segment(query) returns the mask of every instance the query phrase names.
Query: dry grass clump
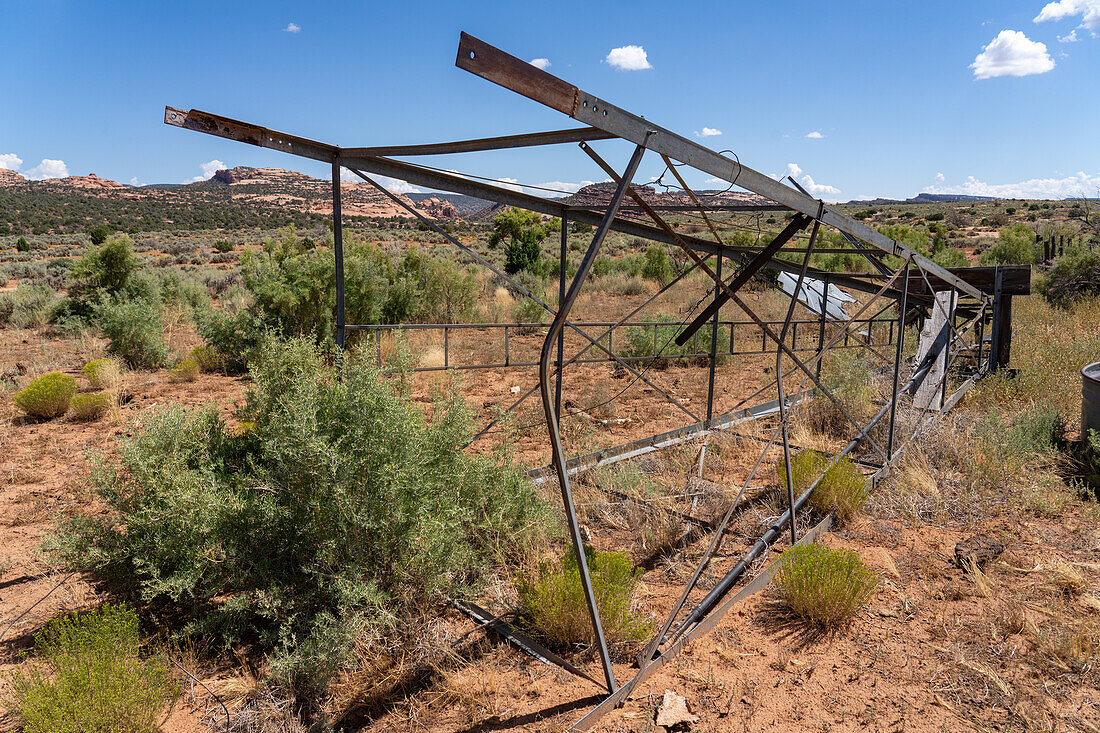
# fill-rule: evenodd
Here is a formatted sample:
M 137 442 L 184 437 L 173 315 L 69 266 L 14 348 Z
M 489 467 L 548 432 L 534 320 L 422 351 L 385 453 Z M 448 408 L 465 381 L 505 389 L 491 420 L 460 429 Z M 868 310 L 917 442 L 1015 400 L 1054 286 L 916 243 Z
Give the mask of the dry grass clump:
M 14 404 L 28 415 L 48 419 L 63 415 L 69 408 L 71 400 L 77 389 L 76 380 L 72 376 L 54 372 L 39 377 L 14 395 Z
M 594 637 L 582 587 L 576 557 L 572 550 L 568 550 L 561 559 L 542 563 L 532 577 L 520 576 L 516 582 L 521 617 L 532 630 L 549 643 L 559 648 L 594 643 Z M 629 557 L 621 553 L 596 551 L 586 546 L 585 553 L 595 597 L 608 643 L 620 651 L 629 651 L 643 641 L 651 630 L 648 621 L 632 612 L 631 607 L 642 570 L 633 567 Z
M 94 389 L 109 390 L 117 389 L 121 382 L 123 370 L 122 363 L 112 357 L 105 357 L 88 362 L 81 371 L 86 378 Z
M 200 370 L 207 373 L 221 371 L 224 369 L 224 360 L 218 352 L 212 347 L 208 345 L 201 345 L 193 348 L 189 353 L 189 357 L 197 363 Z
M 107 606 L 96 611 L 56 619 L 35 636 L 36 646 L 43 665 L 16 671 L 8 677 L 10 702 L 26 733 L 42 733 L 108 731 L 120 733 L 154 733 L 160 709 L 178 692 L 165 661 L 162 657 L 141 658 L 137 614 L 121 606 Z
M 191 357 L 185 357 L 177 362 L 170 370 L 170 378 L 176 382 L 194 382 L 198 377 L 200 370 L 199 364 L 197 360 Z
M 869 497 L 869 484 L 854 463 L 846 456 L 830 467 L 833 458 L 817 451 L 803 450 L 790 459 L 793 483 L 796 495 L 808 489 L 818 477 L 822 477 L 809 500 L 813 507 L 823 513 L 833 512 L 840 523 L 846 522 L 862 507 Z M 781 458 L 776 466 L 781 488 L 787 486 L 786 462 Z
M 842 626 L 850 620 L 860 608 L 868 602 L 878 584 L 877 576 L 866 566 L 854 550 L 834 550 L 815 543 L 794 546 L 786 551 L 779 561 L 780 565 L 773 582 L 781 602 L 795 615 L 824 630 L 833 630 Z
M 70 409 L 73 420 L 83 422 L 99 420 L 110 412 L 112 405 L 112 399 L 107 393 L 82 393 L 74 396 L 70 403 Z

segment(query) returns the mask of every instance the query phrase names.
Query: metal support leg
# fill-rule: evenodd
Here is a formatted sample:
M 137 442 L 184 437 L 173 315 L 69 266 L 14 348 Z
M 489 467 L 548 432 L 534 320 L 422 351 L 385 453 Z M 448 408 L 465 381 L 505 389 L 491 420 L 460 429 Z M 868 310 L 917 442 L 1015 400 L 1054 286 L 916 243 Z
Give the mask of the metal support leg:
M 905 325 L 910 269 L 910 261 L 907 257 L 905 265 L 899 312 L 896 356 L 894 366 L 892 397 L 890 405 L 890 416 L 889 420 L 886 462 L 889 463 L 893 457 L 893 449 L 895 438 L 895 425 L 897 402 L 899 391 L 900 370 L 903 359 Z
M 345 344 L 345 300 L 342 219 L 340 169 L 340 163 L 338 158 L 334 158 L 332 165 L 332 185 L 333 227 L 335 266 L 336 294 L 336 343 L 342 348 Z
M 560 253 L 558 309 L 560 313 L 565 297 L 565 284 L 567 273 L 568 216 L 564 211 L 561 220 Z M 555 399 L 555 413 L 560 419 L 561 409 L 561 395 L 563 360 L 564 342 L 564 328 L 558 337 L 556 368 Z
M 711 335 L 712 341 L 710 351 L 706 425 L 709 430 L 713 415 L 715 378 L 717 353 L 717 340 L 719 324 L 719 311 L 716 310 L 713 317 Z M 722 266 L 723 256 L 719 252 L 716 268 L 717 278 L 722 278 Z M 714 298 L 717 303 L 722 291 L 716 283 L 714 290 Z
M 591 244 L 580 264 L 576 275 L 551 325 L 541 350 L 539 370 L 540 388 L 552 451 L 552 455 L 561 490 L 569 531 L 605 677 L 609 692 L 616 691 L 616 684 L 598 608 L 596 604 L 573 500 L 567 464 L 558 429 L 558 419 L 553 404 L 550 380 L 551 374 L 550 365 L 552 352 L 574 302 L 618 211 L 645 152 L 645 145 L 638 145 L 611 200 L 602 222 L 596 231 Z

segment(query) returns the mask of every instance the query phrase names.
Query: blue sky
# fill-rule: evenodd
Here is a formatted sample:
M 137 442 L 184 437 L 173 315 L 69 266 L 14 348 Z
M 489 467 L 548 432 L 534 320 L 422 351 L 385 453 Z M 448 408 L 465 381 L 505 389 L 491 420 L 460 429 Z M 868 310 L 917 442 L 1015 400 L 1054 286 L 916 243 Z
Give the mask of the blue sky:
M 684 135 L 720 130 L 702 141 L 715 149 L 733 149 L 745 164 L 775 176 L 791 172 L 827 200 L 912 195 L 923 190 L 1009 196 L 1096 196 L 1100 181 L 1100 0 L 848 3 L 501 2 L 181 3 L 6 0 L 0 10 L 7 30 L 0 66 L 0 165 L 33 176 L 92 173 L 124 182 L 179 182 L 211 174 L 217 164 L 287 167 L 325 178 L 323 165 L 162 125 L 164 105 L 203 109 L 343 146 L 413 143 L 572 127 L 572 120 L 454 67 L 459 31 L 464 30 L 525 59 L 548 59 L 550 73 Z M 429 163 L 530 184 L 571 184 L 604 178 L 587 157 L 570 146 L 434 158 Z M 613 162 L 622 163 L 630 151 L 623 143 L 600 143 Z M 648 157 L 639 178 L 660 173 L 659 159 Z M 700 174 L 688 183 L 712 188 Z

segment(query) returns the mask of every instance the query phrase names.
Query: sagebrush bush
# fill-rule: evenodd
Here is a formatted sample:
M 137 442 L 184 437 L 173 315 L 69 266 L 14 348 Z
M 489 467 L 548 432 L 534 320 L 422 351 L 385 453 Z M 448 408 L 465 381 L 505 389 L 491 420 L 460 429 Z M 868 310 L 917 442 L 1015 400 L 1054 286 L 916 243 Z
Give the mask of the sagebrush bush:
M 70 403 L 77 390 L 76 379 L 69 375 L 53 372 L 37 378 L 14 395 L 15 406 L 30 415 L 48 419 L 63 415 L 69 409 Z
M 159 308 L 145 300 L 118 300 L 113 298 L 102 301 L 95 309 L 97 319 L 109 341 L 108 352 L 120 358 L 132 369 L 161 367 L 167 360 L 169 352 L 163 336 Z
M 529 628 L 552 645 L 563 647 L 594 643 L 595 639 L 582 587 L 575 553 L 569 548 L 561 559 L 542 563 L 533 577 L 521 576 L 516 581 L 521 616 Z M 627 555 L 614 552 L 599 552 L 585 546 L 585 555 L 601 620 L 608 643 L 619 651 L 628 651 L 646 638 L 651 629 L 647 620 L 633 613 L 631 607 L 642 569 L 635 568 Z
M 94 421 L 100 419 L 110 411 L 111 405 L 111 397 L 104 393 L 83 393 L 73 396 L 70 405 L 71 418 L 77 421 Z
M 1089 251 L 1083 251 L 1058 259 L 1046 278 L 1036 282 L 1036 289 L 1050 304 L 1060 308 L 1066 308 L 1075 302 L 1086 300 L 1091 297 L 1100 296 L 1100 254 Z
M 196 329 L 205 341 L 205 348 L 211 349 L 218 366 L 213 371 L 224 371 L 230 374 L 238 374 L 246 371 L 248 363 L 257 353 L 267 332 L 262 318 L 248 310 L 241 310 L 234 314 L 212 309 L 200 311 L 196 315 Z
M 809 504 L 822 513 L 834 512 L 838 523 L 846 522 L 860 509 L 869 497 L 869 483 L 852 460 L 844 455 L 835 466 L 827 468 L 833 459 L 819 451 L 803 450 L 791 458 L 792 481 L 796 497 L 812 485 L 815 480 L 824 473 L 823 477 L 810 497 Z M 785 490 L 787 479 L 786 464 L 781 456 L 776 468 L 781 488 Z
M 871 598 L 877 586 L 878 578 L 864 563 L 854 550 L 830 549 L 815 543 L 793 546 L 782 554 L 773 583 L 780 599 L 791 612 L 822 629 L 829 630 L 842 626 Z
M 180 382 L 193 382 L 198 378 L 200 371 L 199 361 L 189 356 L 181 359 L 172 366 L 169 373 L 172 380 Z
M 47 546 L 67 566 L 92 571 L 153 607 L 172 610 L 187 621 L 185 630 L 228 645 L 246 637 L 267 652 L 272 678 L 302 695 L 321 694 L 335 674 L 353 658 L 356 637 L 365 632 L 384 634 L 402 618 L 441 598 L 479 588 L 496 566 L 507 566 L 540 542 L 549 513 L 530 483 L 506 455 L 472 455 L 460 450 L 473 432 L 465 403 L 454 394 L 433 406 L 431 422 L 397 384 L 381 379 L 369 360 L 325 353 L 306 340 L 267 343 L 251 365 L 252 386 L 238 419 L 250 429 L 229 428 L 213 406 L 203 409 L 174 408 L 156 416 L 143 433 L 119 443 L 118 464 L 98 469 L 92 488 L 114 512 L 73 518 Z
M 81 370 L 82 374 L 86 377 L 93 388 L 98 389 L 116 389 L 120 383 L 123 370 L 123 366 L 117 359 L 110 357 L 105 357 L 88 362 Z
M 712 330 L 709 325 L 699 329 L 694 336 L 681 346 L 676 343 L 675 338 L 685 327 L 680 321 L 666 314 L 659 313 L 643 318 L 642 322 L 655 324 L 651 326 L 633 326 L 625 329 L 624 335 L 625 345 L 621 350 L 623 356 L 638 357 L 652 357 L 656 354 L 663 356 L 675 356 L 680 358 L 667 358 L 658 359 L 653 362 L 653 368 L 665 368 L 677 362 L 698 363 L 708 363 L 712 339 Z M 719 364 L 725 360 L 723 353 L 729 351 L 729 329 L 720 327 L 717 331 L 717 352 Z
M 156 655 L 143 660 L 140 651 L 138 618 L 134 612 L 121 606 L 108 605 L 98 610 L 56 619 L 35 635 L 36 650 L 44 665 L 20 668 L 9 675 L 11 708 L 19 719 L 24 733 L 155 733 L 160 712 L 178 691 L 164 658 Z

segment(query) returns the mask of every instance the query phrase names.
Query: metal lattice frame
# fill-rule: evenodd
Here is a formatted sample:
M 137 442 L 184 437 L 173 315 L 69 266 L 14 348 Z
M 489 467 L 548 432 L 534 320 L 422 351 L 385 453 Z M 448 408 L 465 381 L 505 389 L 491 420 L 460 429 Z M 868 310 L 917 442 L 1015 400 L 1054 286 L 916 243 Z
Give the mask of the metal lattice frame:
M 331 164 L 336 274 L 336 341 L 343 346 L 348 330 L 441 328 L 446 346 L 450 329 L 503 328 L 505 363 L 452 365 L 446 350 L 442 368 L 539 367 L 538 381 L 510 406 L 511 412 L 538 390 L 551 446 L 552 465 L 529 473 L 534 481 L 558 480 L 609 698 L 577 725 L 583 728 L 676 653 L 685 642 L 709 629 L 749 587 L 730 600 L 724 597 L 748 568 L 789 526 L 791 543 L 797 542 L 794 518 L 824 474 L 796 498 L 791 470 L 790 407 L 813 391 L 832 402 L 854 427 L 856 438 L 832 458 L 832 466 L 849 454 L 871 470 L 871 483 L 886 475 L 922 429 L 952 407 L 982 375 L 1007 363 L 1012 295 L 1027 292 L 1024 272 L 998 268 L 949 270 L 815 198 L 793 181 L 788 185 L 615 106 L 463 32 L 458 46 L 457 66 L 584 123 L 582 128 L 434 144 L 343 148 L 200 111 L 165 107 L 165 123 Z M 591 585 L 570 483 L 577 472 L 736 426 L 739 422 L 777 414 L 780 420 L 736 500 L 713 531 L 711 542 L 674 608 L 643 654 L 639 673 L 622 688 L 616 682 Z M 553 316 L 537 361 L 510 361 L 508 329 L 536 324 L 423 324 L 391 326 L 345 322 L 340 168 L 350 170 Z M 418 186 L 472 196 L 562 219 L 562 250 L 558 308 L 552 307 L 372 179 L 371 174 L 403 180 Z M 559 432 L 563 369 L 571 364 L 613 361 L 691 418 L 684 427 L 584 456 L 566 457 Z M 713 281 L 713 299 L 675 338 L 680 346 L 710 326 L 707 410 L 701 417 L 652 382 L 635 359 L 614 353 L 611 334 L 696 268 Z M 495 150 L 575 142 L 617 185 L 607 207 L 575 206 L 393 158 Z M 692 262 L 690 268 L 616 323 L 570 321 L 569 314 L 608 233 L 612 231 L 679 247 Z M 744 492 L 772 448 L 780 448 L 787 467 L 787 510 L 686 617 L 680 614 L 719 543 Z M 824 306 L 819 321 L 796 317 L 798 302 L 793 296 L 783 321 L 763 321 L 739 294 L 742 287 L 766 269 L 797 276 L 796 294 L 807 277 L 867 294 L 870 298 L 827 339 Z M 856 419 L 821 381 L 821 361 L 830 350 L 847 347 L 855 329 L 889 323 L 886 341 L 860 343 L 892 370 L 891 397 L 865 425 Z M 761 332 L 761 349 L 736 353 L 775 354 L 775 378 L 724 415 L 714 416 L 718 329 L 729 325 L 731 355 L 735 321 L 720 321 L 719 310 L 731 301 L 749 320 L 735 322 Z M 764 247 L 733 246 L 723 242 L 706 211 L 791 211 L 790 224 Z M 646 152 L 658 153 L 692 202 L 691 206 L 650 206 L 631 183 Z M 705 205 L 687 185 L 676 167 L 685 165 L 768 200 L 761 205 Z M 905 327 L 944 307 L 934 294 L 950 290 L 955 307 L 921 363 L 905 360 Z M 910 435 L 897 437 L 898 407 L 938 368 L 940 408 L 922 410 Z M 875 271 L 869 275 L 819 271 L 809 265 L 814 252 L 850 252 L 865 257 Z M 567 290 L 565 265 L 567 223 L 595 224 L 596 230 Z M 588 143 L 613 138 L 634 144 L 633 154 L 621 174 L 604 161 Z M 667 211 L 701 212 L 714 239 L 678 233 L 661 215 Z M 817 235 L 823 226 L 838 230 L 850 247 L 819 248 Z M 809 358 L 798 344 L 798 326 L 817 329 L 816 347 Z M 579 335 L 585 346 L 566 360 L 563 335 L 567 329 Z M 802 250 L 787 246 L 809 226 L 808 242 Z M 778 399 L 756 405 L 745 404 L 774 388 Z M 800 253 L 801 263 L 779 258 L 780 253 Z M 735 266 L 731 278 L 722 275 L 724 260 Z M 702 476 L 705 441 L 697 469 Z M 900 266 L 891 266 L 887 257 L 900 258 Z M 800 376 L 796 390 L 786 380 Z M 986 322 L 992 323 L 987 351 Z M 650 225 L 633 219 L 644 214 Z

